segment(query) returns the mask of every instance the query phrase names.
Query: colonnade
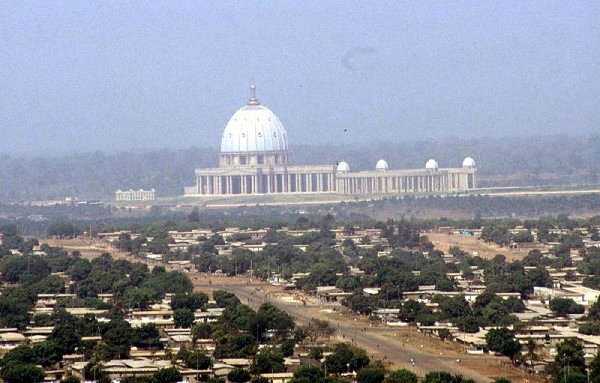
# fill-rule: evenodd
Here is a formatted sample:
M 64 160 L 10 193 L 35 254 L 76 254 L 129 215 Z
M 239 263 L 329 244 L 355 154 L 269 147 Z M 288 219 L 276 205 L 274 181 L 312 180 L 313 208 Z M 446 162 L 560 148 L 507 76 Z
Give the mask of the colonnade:
M 199 195 L 242 195 L 284 193 L 313 193 L 332 192 L 349 195 L 356 194 L 375 194 L 424 193 L 447 192 L 467 190 L 475 188 L 475 169 L 461 168 L 441 169 L 434 171 L 396 170 L 344 173 L 336 173 L 334 168 L 326 166 L 281 166 L 277 167 L 251 167 L 244 169 L 197 169 L 195 189 Z
M 285 193 L 306 192 L 330 192 L 335 191 L 335 176 L 333 172 L 267 172 L 269 173 L 249 174 L 196 174 L 196 183 L 197 193 L 201 195 L 220 195 Z
M 457 169 L 457 171 L 434 171 L 425 173 L 413 174 L 407 174 L 407 172 L 375 172 L 353 173 L 338 174 L 337 177 L 336 189 L 339 194 L 385 194 L 408 193 L 423 193 L 456 191 L 472 189 L 475 183 L 474 172 Z

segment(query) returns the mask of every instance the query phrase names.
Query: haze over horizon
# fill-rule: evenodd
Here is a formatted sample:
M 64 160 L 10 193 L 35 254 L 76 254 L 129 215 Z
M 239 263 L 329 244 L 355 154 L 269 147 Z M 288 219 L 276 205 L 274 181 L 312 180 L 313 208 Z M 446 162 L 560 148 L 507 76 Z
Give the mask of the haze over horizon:
M 591 1 L 563 2 L 382 2 L 372 3 L 339 1 L 325 2 L 70 2 L 0 1 L 0 153 L 43 153 L 187 148 L 191 146 L 218 148 L 224 127 L 232 114 L 248 100 L 250 83 L 257 83 L 257 97 L 280 118 L 287 131 L 291 146 L 303 144 L 349 144 L 372 140 L 398 140 L 452 137 L 532 136 L 554 134 L 586 135 L 600 132 L 600 3 Z

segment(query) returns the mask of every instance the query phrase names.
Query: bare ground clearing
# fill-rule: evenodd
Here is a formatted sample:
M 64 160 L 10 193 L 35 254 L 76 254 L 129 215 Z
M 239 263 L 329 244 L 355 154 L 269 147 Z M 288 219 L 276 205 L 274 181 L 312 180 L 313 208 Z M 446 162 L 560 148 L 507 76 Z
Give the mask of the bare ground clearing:
M 527 255 L 532 248 L 526 248 L 510 249 L 506 247 L 501 247 L 493 243 L 487 243 L 473 236 L 459 235 L 454 234 L 450 235 L 442 233 L 428 233 L 427 235 L 434 244 L 436 248 L 448 254 L 450 247 L 457 246 L 462 250 L 472 255 L 476 252 L 480 257 L 488 259 L 491 258 L 498 254 L 502 254 L 506 256 L 507 261 L 511 261 L 521 259 Z M 542 250 L 546 247 L 541 246 L 535 247 Z

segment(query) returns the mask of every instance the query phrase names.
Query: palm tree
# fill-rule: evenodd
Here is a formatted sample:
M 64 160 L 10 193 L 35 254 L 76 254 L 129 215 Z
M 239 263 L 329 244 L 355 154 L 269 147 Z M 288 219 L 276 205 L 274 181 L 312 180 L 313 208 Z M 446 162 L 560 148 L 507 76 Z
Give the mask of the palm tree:
M 536 362 L 540 361 L 540 355 L 536 352 L 538 348 L 538 346 L 534 339 L 530 338 L 529 338 L 525 346 L 525 353 L 523 356 L 525 360 L 529 362 L 531 370 L 535 372 L 535 368 Z

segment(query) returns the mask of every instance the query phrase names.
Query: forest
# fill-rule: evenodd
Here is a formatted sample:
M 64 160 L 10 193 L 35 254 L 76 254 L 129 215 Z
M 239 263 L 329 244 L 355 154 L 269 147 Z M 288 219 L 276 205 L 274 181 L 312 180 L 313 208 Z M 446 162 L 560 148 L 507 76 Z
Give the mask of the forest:
M 532 185 L 598 184 L 598 167 L 600 163 L 600 135 L 586 136 L 543 136 L 510 138 L 496 137 L 473 139 L 455 137 L 429 141 L 413 141 L 395 138 L 385 141 L 330 145 L 296 145 L 291 148 L 292 163 L 297 164 L 335 164 L 342 160 L 349 163 L 352 171 L 372 169 L 379 158 L 385 158 L 392 169 L 421 168 L 429 158 L 435 158 L 441 167 L 458 167 L 466 156 L 472 156 L 478 164 L 479 187 L 498 187 Z M 19 201 L 76 198 L 81 199 L 112 199 L 116 190 L 156 188 L 158 197 L 182 196 L 184 187 L 194 183 L 194 169 L 198 167 L 216 167 L 218 163 L 218 149 L 216 144 L 211 147 L 192 147 L 180 150 L 164 149 L 145 152 L 96 152 L 59 155 L 54 153 L 41 153 L 37 155 L 0 155 L 0 178 L 3 186 L 0 190 L 0 201 Z

